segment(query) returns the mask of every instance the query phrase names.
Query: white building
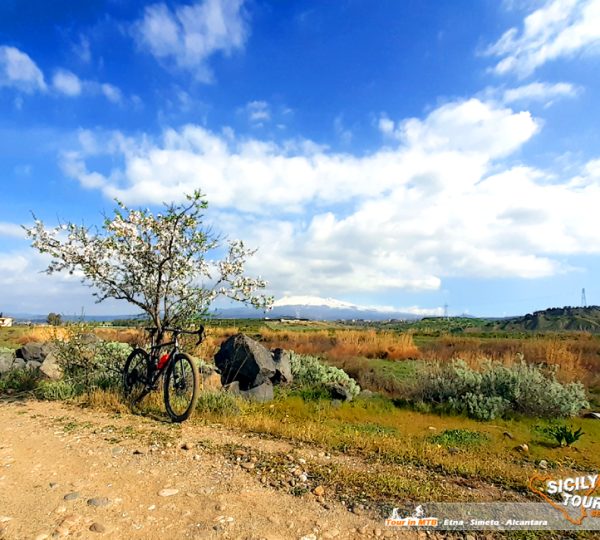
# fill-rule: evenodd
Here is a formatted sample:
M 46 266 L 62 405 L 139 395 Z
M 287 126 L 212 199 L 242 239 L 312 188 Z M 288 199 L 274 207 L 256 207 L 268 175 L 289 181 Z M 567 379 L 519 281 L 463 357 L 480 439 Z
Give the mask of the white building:
M 9 317 L 0 317 L 0 327 L 11 327 L 13 323 L 13 319 Z

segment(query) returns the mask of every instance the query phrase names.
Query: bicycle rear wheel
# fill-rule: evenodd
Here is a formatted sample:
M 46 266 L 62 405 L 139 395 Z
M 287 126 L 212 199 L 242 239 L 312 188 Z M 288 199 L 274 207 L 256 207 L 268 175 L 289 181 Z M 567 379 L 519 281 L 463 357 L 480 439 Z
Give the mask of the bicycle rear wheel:
M 123 392 L 126 398 L 130 398 L 132 401 L 136 401 L 144 392 L 149 380 L 149 375 L 148 371 L 149 365 L 149 356 L 147 352 L 139 348 L 135 348 L 130 354 L 125 363 L 123 371 Z
M 170 364 L 165 375 L 164 386 L 164 399 L 167 412 L 174 422 L 181 422 L 187 419 L 192 413 L 197 402 L 199 389 L 199 375 L 198 368 L 190 356 L 184 353 L 178 353 Z

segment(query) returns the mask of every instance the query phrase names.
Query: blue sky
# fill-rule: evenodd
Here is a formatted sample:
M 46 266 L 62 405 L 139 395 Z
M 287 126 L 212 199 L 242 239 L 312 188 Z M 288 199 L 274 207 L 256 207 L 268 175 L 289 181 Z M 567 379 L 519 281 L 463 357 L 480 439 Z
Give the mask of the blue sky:
M 247 269 L 266 278 L 275 297 L 312 294 L 370 306 L 387 306 L 439 314 L 448 303 L 450 313 L 493 315 L 518 314 L 550 306 L 578 305 L 583 286 L 589 303 L 600 303 L 597 278 L 600 267 L 600 184 L 599 115 L 600 0 L 507 1 L 434 1 L 354 0 L 293 2 L 218 0 L 156 3 L 127 0 L 99 0 L 80 3 L 4 0 L 0 14 L 0 312 L 131 313 L 130 306 L 111 303 L 95 305 L 89 291 L 70 277 L 39 274 L 48 262 L 29 247 L 18 225 L 31 223 L 31 211 L 51 225 L 60 219 L 93 224 L 112 208 L 113 197 L 152 208 L 201 187 L 211 205 L 206 217 L 216 230 L 260 248 Z

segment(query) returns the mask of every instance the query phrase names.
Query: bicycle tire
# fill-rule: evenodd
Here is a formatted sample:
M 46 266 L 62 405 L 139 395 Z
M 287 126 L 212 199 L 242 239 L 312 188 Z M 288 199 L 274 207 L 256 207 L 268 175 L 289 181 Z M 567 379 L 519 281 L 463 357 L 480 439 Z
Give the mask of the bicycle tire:
M 122 383 L 124 396 L 135 398 L 143 392 L 148 382 L 149 355 L 144 349 L 136 348 L 129 355 L 125 363 L 123 371 L 123 379 Z
M 199 394 L 199 373 L 197 365 L 189 355 L 185 353 L 178 353 L 173 359 L 167 369 L 164 380 L 164 401 L 166 410 L 173 422 L 181 422 L 189 418 L 195 408 Z

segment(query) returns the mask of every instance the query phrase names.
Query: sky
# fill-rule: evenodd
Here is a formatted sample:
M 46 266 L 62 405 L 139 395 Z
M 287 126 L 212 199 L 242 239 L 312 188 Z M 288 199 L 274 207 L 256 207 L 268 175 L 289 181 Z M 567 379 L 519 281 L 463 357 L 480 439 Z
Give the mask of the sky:
M 580 305 L 583 287 L 588 304 L 600 304 L 600 0 L 452 0 L 356 0 L 316 1 L 218 0 L 151 2 L 129 0 L 47 1 L 2 0 L 0 14 L 0 312 L 130 314 L 132 306 L 111 302 L 95 305 L 90 290 L 71 275 L 44 275 L 48 260 L 31 248 L 20 225 L 32 225 L 32 212 L 51 227 L 60 220 L 94 225 L 114 209 L 114 199 L 157 211 L 163 202 L 182 201 L 185 194 L 201 188 L 209 203 L 205 222 L 225 236 L 259 249 L 247 266 L 248 274 L 265 277 L 275 298 L 297 295 L 329 297 L 363 306 L 382 306 L 417 312 L 494 316 L 517 315 L 552 306 Z

